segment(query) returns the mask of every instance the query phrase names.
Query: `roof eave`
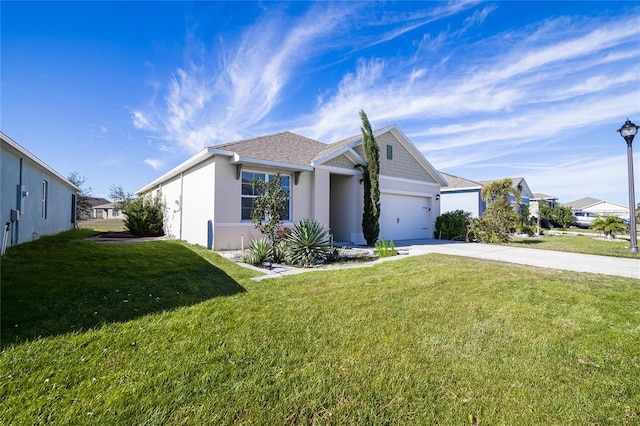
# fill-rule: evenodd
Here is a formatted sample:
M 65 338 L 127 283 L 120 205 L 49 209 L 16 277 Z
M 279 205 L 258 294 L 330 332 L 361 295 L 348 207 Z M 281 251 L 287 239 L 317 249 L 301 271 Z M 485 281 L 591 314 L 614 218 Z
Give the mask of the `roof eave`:
M 81 192 L 81 189 L 69 180 L 60 174 L 37 157 L 12 139 L 7 135 L 0 131 L 0 136 L 1 140 L 5 143 L 13 150 L 17 152 L 21 155 L 29 159 L 39 167 L 43 169 L 53 175 L 65 184 L 77 192 Z
M 209 147 L 201 151 L 177 166 L 159 177 L 150 183 L 135 192 L 136 195 L 140 195 L 154 188 L 181 173 L 189 169 L 207 159 L 216 155 L 232 157 L 235 154 L 231 151 L 222 150 Z

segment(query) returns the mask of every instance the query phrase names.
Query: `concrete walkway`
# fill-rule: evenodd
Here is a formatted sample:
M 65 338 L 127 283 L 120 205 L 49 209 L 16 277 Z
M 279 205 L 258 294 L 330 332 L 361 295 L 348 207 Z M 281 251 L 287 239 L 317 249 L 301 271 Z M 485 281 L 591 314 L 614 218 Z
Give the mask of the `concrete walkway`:
M 396 246 L 402 252 L 406 251 L 410 255 L 434 253 L 476 258 L 527 265 L 545 268 L 619 276 L 640 279 L 640 259 L 619 258 L 614 257 L 572 253 L 538 249 L 521 248 L 477 243 L 457 242 L 441 240 L 410 240 L 397 242 Z
M 475 258 L 554 269 L 617 276 L 640 279 L 640 259 L 631 259 L 553 251 L 538 249 L 520 248 L 487 244 L 425 239 L 426 240 L 408 240 L 395 242 L 396 248 L 401 255 L 396 257 L 390 257 L 379 259 L 373 262 L 348 264 L 349 265 L 327 265 L 320 270 L 354 268 L 372 266 L 380 262 L 397 260 L 409 256 L 433 253 Z M 274 265 L 273 269 L 266 271 L 262 268 L 254 268 L 266 274 L 253 279 L 258 280 L 319 270 L 314 268 L 293 268 L 282 265 Z M 362 249 L 368 251 L 372 249 Z

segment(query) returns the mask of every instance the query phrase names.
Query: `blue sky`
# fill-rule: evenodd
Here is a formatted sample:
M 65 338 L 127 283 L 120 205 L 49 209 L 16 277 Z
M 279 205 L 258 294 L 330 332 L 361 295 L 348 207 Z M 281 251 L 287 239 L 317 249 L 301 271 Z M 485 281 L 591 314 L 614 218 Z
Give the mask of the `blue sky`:
M 562 203 L 589 196 L 628 205 L 626 144 L 616 131 L 628 117 L 640 125 L 640 2 L 381 2 L 1 2 L 1 130 L 66 177 L 76 170 L 98 196 L 107 196 L 112 184 L 133 192 L 207 146 L 288 130 L 328 143 L 360 133 L 359 109 L 364 109 L 375 129 L 396 123 L 438 170 L 474 180 L 524 176 L 533 192 L 556 195 Z M 639 154 L 635 154 L 636 176 L 640 175 Z

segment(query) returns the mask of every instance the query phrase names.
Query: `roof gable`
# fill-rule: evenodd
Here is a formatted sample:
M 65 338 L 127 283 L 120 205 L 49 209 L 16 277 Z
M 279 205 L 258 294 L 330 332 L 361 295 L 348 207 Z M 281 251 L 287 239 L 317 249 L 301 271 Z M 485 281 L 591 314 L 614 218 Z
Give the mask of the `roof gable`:
M 446 182 L 440 174 L 429 162 L 424 156 L 396 125 L 390 125 L 374 131 L 374 136 L 378 143 L 386 141 L 394 144 L 394 140 L 407 154 L 404 165 L 398 167 L 403 167 L 402 172 L 394 173 L 395 171 L 391 164 L 385 164 L 384 154 L 381 148 L 380 164 L 381 162 L 380 174 L 388 176 L 399 177 L 422 180 L 426 177 L 435 182 L 444 186 Z M 361 164 L 366 164 L 362 147 L 363 140 L 362 133 L 333 143 L 327 146 L 315 156 L 313 164 L 320 164 L 343 153 L 348 153 L 352 161 L 359 160 Z M 408 176 L 407 173 L 411 173 L 411 168 L 420 170 L 423 172 Z
M 587 197 L 576 200 L 562 204 L 575 210 L 580 210 L 589 208 L 599 204 L 609 204 L 618 206 L 624 208 L 628 209 L 628 206 L 626 206 L 616 203 L 604 200 L 597 199 L 592 197 Z
M 443 172 L 439 172 L 449 184 L 447 186 L 442 188 L 442 191 L 446 191 L 466 189 L 468 190 L 473 189 L 481 190 L 483 185 L 481 183 L 470 180 L 457 176 L 449 174 Z

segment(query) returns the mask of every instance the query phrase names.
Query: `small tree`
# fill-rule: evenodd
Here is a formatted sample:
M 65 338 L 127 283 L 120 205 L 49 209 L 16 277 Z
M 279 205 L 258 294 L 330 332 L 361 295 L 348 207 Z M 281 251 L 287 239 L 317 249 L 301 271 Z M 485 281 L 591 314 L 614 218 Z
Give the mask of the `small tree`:
M 161 192 L 158 191 L 155 196 L 148 194 L 134 198 L 132 193 L 126 191 L 119 185 L 113 185 L 109 187 L 110 192 L 109 196 L 114 203 L 116 210 L 121 211 L 125 214 L 125 219 L 124 226 L 133 234 L 139 236 L 159 236 L 164 234 L 164 220 L 166 207 L 163 200 Z
M 482 199 L 489 205 L 481 218 L 476 218 L 473 220 L 470 228 L 469 237 L 487 243 L 494 243 L 507 242 L 512 234 L 517 230 L 520 223 L 520 214 L 514 210 L 514 205 L 511 201 L 511 195 L 514 197 L 515 205 L 519 207 L 521 196 L 520 191 L 513 187 L 511 179 L 506 178 L 504 179 L 495 181 L 484 186 L 481 191 Z
M 367 165 L 363 167 L 363 180 L 364 198 L 362 226 L 364 237 L 369 246 L 373 246 L 378 239 L 380 230 L 379 222 L 380 212 L 379 166 L 379 148 L 375 140 L 371 126 L 365 111 L 361 110 L 360 115 L 362 123 L 361 129 L 363 137 L 363 149 Z
M 70 173 L 67 179 L 81 190 L 77 193 L 76 210 L 76 218 L 85 218 L 90 217 L 92 207 L 89 202 L 89 198 L 93 196 L 93 192 L 91 187 L 85 187 L 84 185 L 88 178 L 81 175 L 76 171 Z
M 288 207 L 288 193 L 282 188 L 280 174 L 277 173 L 274 178 L 266 182 L 259 179 L 254 180 L 252 183 L 259 195 L 254 199 L 254 208 L 251 214 L 251 219 L 256 229 L 259 229 L 274 245 L 277 241 L 277 236 L 279 231 L 282 227 L 282 218 Z
M 619 233 L 624 232 L 628 230 L 628 226 L 624 222 L 622 218 L 615 216 L 599 216 L 591 222 L 590 228 L 604 233 L 607 239 L 612 239 L 615 237 L 615 233 Z
M 160 191 L 154 197 L 150 194 L 146 194 L 140 197 L 128 200 L 124 207 L 123 212 L 126 214 L 125 225 L 132 234 L 139 236 L 159 236 L 164 234 L 164 212 L 165 208 Z
M 133 194 L 129 192 L 125 192 L 121 185 L 113 185 L 109 187 L 109 192 L 110 190 L 109 196 L 115 206 L 115 211 L 124 211 L 125 208 L 128 202 L 133 199 Z

